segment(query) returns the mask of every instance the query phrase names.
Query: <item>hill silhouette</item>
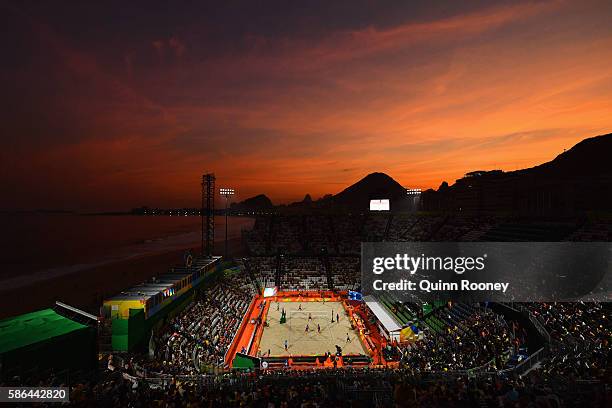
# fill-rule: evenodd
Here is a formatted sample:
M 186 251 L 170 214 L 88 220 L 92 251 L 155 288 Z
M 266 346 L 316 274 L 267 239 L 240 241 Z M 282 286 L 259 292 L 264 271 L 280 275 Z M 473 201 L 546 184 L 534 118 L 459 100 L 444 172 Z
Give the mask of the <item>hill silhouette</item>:
M 270 210 L 274 208 L 274 206 L 270 199 L 264 194 L 261 194 L 256 196 L 248 198 L 240 202 L 231 204 L 229 208 L 233 211 L 259 211 Z
M 427 191 L 422 195 L 423 209 L 482 213 L 504 212 L 528 216 L 549 216 L 570 215 L 595 210 L 609 211 L 612 206 L 612 167 L 608 163 L 612 154 L 612 133 L 583 140 L 551 161 L 528 169 L 506 172 L 500 170 L 471 172 L 451 186 Z
M 559 155 L 552 161 L 528 169 L 516 171 L 519 174 L 526 174 L 547 177 L 599 177 L 603 175 L 612 173 L 612 167 L 609 162 L 612 155 L 612 134 L 607 134 L 585 139 L 578 143 L 570 149 Z
M 612 152 L 612 133 L 585 139 L 550 161 L 527 169 L 505 172 L 500 170 L 484 171 L 471 171 L 452 185 L 443 182 L 437 190 L 429 189 L 421 195 L 421 209 L 428 211 L 454 211 L 483 213 L 508 212 L 520 215 L 568 215 L 591 210 L 610 210 L 612 206 L 612 167 L 609 163 Z M 389 175 L 379 172 L 374 172 L 335 195 L 327 195 L 315 201 L 308 195 L 301 201 L 280 207 L 303 211 L 331 208 L 336 210 L 367 211 L 371 199 L 390 199 L 392 212 L 414 209 L 406 198 L 406 189 Z M 266 210 L 275 208 L 267 196 L 262 194 L 232 205 L 232 210 L 253 211 Z
M 393 204 L 398 202 L 406 197 L 406 189 L 391 177 L 384 173 L 376 172 L 368 175 L 362 179 L 331 198 L 334 205 L 351 209 L 366 210 L 369 208 L 369 201 L 373 199 L 390 199 L 393 209 Z

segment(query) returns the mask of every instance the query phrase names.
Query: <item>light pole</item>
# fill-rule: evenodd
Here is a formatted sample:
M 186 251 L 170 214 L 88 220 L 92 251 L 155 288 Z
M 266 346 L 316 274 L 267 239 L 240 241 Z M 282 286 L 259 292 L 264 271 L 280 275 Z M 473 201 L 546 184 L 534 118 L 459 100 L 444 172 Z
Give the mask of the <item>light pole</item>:
M 228 251 L 228 204 L 230 197 L 234 195 L 235 192 L 233 188 L 220 188 L 220 195 L 226 198 L 225 213 L 225 251 L 224 256 L 227 261 Z

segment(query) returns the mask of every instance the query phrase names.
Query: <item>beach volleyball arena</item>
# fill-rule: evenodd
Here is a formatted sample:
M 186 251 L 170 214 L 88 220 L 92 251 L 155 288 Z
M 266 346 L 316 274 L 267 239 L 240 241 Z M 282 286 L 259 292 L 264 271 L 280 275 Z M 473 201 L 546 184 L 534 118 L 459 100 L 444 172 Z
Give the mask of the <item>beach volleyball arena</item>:
M 279 292 L 274 288 L 266 288 L 263 296 L 255 296 L 241 326 L 227 355 L 227 363 L 235 368 L 248 368 L 251 362 L 250 357 L 257 357 L 262 361 L 262 365 L 267 368 L 284 367 L 300 368 L 327 367 L 339 367 L 345 364 L 366 366 L 374 363 L 377 352 L 374 343 L 380 339 L 372 339 L 366 323 L 363 317 L 359 301 L 350 301 L 348 292 L 337 293 L 321 291 L 303 292 Z

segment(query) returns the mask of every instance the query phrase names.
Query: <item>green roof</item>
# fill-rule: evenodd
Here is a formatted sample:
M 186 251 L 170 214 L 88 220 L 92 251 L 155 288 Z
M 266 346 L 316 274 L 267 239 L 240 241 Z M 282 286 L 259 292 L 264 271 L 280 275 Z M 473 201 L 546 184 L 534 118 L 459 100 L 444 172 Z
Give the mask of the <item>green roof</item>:
M 0 354 L 41 342 L 79 330 L 88 327 L 60 315 L 50 308 L 38 311 L 29 313 L 5 319 L 0 321 Z

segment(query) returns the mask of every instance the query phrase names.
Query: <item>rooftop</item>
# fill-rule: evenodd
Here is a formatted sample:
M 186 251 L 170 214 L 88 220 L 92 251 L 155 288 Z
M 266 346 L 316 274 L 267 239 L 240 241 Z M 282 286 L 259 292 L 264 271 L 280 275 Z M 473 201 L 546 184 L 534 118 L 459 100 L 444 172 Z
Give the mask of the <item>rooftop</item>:
M 11 351 L 17 349 L 86 328 L 87 326 L 76 322 L 65 317 L 50 309 L 45 309 L 38 311 L 29 313 L 5 319 L 0 321 L 0 355 Z

